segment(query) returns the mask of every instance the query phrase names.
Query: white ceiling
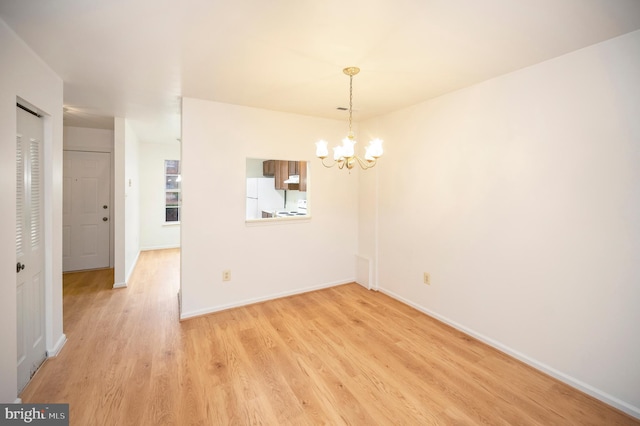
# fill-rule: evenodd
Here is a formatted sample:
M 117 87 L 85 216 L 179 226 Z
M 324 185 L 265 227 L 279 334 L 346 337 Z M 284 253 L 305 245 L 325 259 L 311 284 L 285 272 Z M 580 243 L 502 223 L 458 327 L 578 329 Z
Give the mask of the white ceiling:
M 142 141 L 175 141 L 179 136 L 180 97 L 184 96 L 323 117 L 345 119 L 348 114 L 335 108 L 348 106 L 348 77 L 341 72 L 345 66 L 359 66 L 362 71 L 354 79 L 354 121 L 379 115 L 639 29 L 640 25 L 640 0 L 180 0 L 0 0 L 0 16 L 64 81 L 65 124 L 92 127 L 111 127 L 113 120 L 104 117 L 128 117 Z

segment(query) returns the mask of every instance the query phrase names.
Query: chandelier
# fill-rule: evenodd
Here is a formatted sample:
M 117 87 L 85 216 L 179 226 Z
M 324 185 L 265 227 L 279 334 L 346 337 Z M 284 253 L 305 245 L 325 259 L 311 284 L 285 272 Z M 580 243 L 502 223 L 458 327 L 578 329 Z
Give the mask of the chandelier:
M 349 116 L 349 131 L 346 137 L 342 141 L 342 145 L 333 148 L 334 153 L 333 158 L 334 162 L 326 165 L 325 160 L 328 156 L 327 142 L 323 140 L 316 142 L 316 156 L 322 160 L 322 164 L 329 169 L 337 164 L 340 170 L 346 166 L 349 170 L 353 168 L 356 163 L 364 170 L 368 169 L 375 166 L 377 159 L 383 154 L 382 144 L 383 140 L 377 139 L 372 140 L 366 148 L 364 160 L 355 154 L 354 146 L 356 142 L 352 127 L 353 81 L 353 76 L 359 73 L 360 69 L 357 67 L 348 67 L 342 70 L 350 79 Z

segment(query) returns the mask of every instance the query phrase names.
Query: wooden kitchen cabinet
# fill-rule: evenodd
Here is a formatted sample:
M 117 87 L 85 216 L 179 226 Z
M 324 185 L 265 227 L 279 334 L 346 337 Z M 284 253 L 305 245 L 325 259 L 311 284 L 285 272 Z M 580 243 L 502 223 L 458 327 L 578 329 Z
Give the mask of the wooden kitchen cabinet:
M 289 170 L 289 175 L 299 175 L 299 162 L 297 161 L 290 161 L 288 162 Z
M 275 189 L 280 190 L 299 190 L 304 192 L 307 190 L 307 186 L 306 182 L 307 176 L 306 162 L 302 161 L 270 160 L 265 160 L 263 163 L 263 177 L 275 177 Z M 285 183 L 291 175 L 300 175 L 300 184 Z
M 289 178 L 289 161 L 275 160 L 275 189 L 279 189 L 283 190 L 294 189 L 289 187 L 289 184 L 283 182 Z
M 300 178 L 299 183 L 299 189 L 302 193 L 307 191 L 307 162 L 305 161 L 300 161 L 299 163 L 298 161 L 299 175 Z
M 275 166 L 276 160 L 265 160 L 267 161 L 263 161 L 263 176 L 267 177 L 271 177 L 275 176 Z

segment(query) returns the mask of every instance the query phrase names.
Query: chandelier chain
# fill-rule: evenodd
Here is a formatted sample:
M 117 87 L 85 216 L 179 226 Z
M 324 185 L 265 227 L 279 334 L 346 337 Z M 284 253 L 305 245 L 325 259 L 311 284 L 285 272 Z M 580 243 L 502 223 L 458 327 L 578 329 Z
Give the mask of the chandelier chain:
M 352 87 L 353 75 L 350 75 L 350 89 L 349 110 L 349 137 L 353 139 L 352 124 L 352 99 L 353 101 Z

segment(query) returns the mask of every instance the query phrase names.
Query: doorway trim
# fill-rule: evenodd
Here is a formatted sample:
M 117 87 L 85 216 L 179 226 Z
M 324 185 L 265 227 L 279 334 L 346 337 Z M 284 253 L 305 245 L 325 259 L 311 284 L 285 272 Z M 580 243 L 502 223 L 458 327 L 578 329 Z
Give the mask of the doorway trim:
M 43 137 L 43 174 L 44 200 L 44 227 L 43 232 L 45 248 L 44 263 L 45 299 L 46 353 L 48 358 L 57 356 L 67 340 L 66 336 L 62 331 L 62 318 L 59 323 L 60 333 L 56 340 L 56 311 L 62 311 L 62 274 L 61 265 L 56 267 L 54 247 L 59 247 L 57 253 L 61 256 L 62 240 L 61 228 L 56 232 L 54 221 L 57 209 L 61 220 L 62 185 L 56 186 L 54 180 L 57 172 L 56 163 L 56 151 L 54 141 L 55 130 L 54 117 L 23 98 L 17 97 L 17 102 L 36 112 L 42 116 L 44 132 Z M 60 281 L 60 291 L 54 291 L 56 275 Z M 59 172 L 61 176 L 62 157 L 60 156 L 58 162 Z M 60 154 L 62 150 L 60 145 Z
M 68 129 L 65 129 L 65 139 L 63 143 L 63 160 L 65 151 L 73 151 L 96 152 L 106 153 L 110 154 L 110 198 L 109 202 L 111 207 L 111 220 L 109 221 L 110 231 L 109 244 L 110 248 L 109 263 L 109 268 L 114 268 L 115 264 L 115 228 L 114 207 L 115 198 L 114 194 L 115 186 L 115 177 L 114 146 L 115 144 L 114 131 L 105 129 L 88 129 L 92 131 L 108 131 L 112 132 L 109 144 L 106 144 L 106 138 L 102 138 L 102 141 L 94 145 L 87 143 L 83 143 L 69 142 L 67 136 Z M 70 139 L 78 139 L 77 136 Z M 72 126 L 70 129 L 74 129 Z
M 55 179 L 56 173 L 61 175 L 62 159 L 61 136 L 60 142 L 56 148 L 56 127 L 55 122 L 58 118 L 47 113 L 33 104 L 20 97 L 16 96 L 14 105 L 21 105 L 41 116 L 43 123 L 43 155 L 42 159 L 43 183 L 43 228 L 42 232 L 44 249 L 44 267 L 43 271 L 44 289 L 45 338 L 46 358 L 55 357 L 60 352 L 67 340 L 66 336 L 62 331 L 63 327 L 62 310 L 62 275 L 61 264 L 57 267 L 56 257 L 61 256 L 62 240 L 61 227 L 55 228 L 56 216 L 61 218 L 62 188 L 61 182 L 57 185 Z M 14 106 L 13 124 L 15 141 L 17 135 L 17 124 L 16 107 Z M 18 394 L 14 402 L 20 403 L 21 399 Z M 17 183 L 14 179 L 14 189 Z M 15 366 L 17 375 L 17 364 Z M 60 115 L 60 125 L 62 120 Z
M 100 204 L 106 203 L 104 208 L 108 210 L 100 210 L 93 213 L 97 216 L 105 216 L 108 227 L 106 231 L 107 235 L 104 243 L 108 247 L 105 260 L 106 265 L 103 264 L 99 266 L 95 265 L 83 268 L 72 268 L 68 269 L 67 258 L 65 258 L 63 252 L 63 273 L 79 270 L 102 268 L 113 268 L 113 218 L 111 212 L 113 209 L 113 160 L 111 152 L 104 150 L 85 150 L 65 149 L 63 153 L 63 164 L 67 163 L 68 157 L 77 159 L 77 155 L 93 156 L 93 160 L 98 160 L 97 155 L 100 155 L 102 161 L 106 159 L 107 166 L 105 171 L 108 175 L 107 180 L 107 188 L 101 188 L 108 191 L 108 195 Z M 71 200 L 67 200 L 73 206 L 78 194 L 73 191 L 73 184 L 68 182 L 65 177 L 63 180 L 63 194 L 66 190 L 71 192 Z M 64 234 L 66 228 L 69 224 L 63 207 L 63 247 L 65 239 Z M 67 244 L 73 244 L 75 239 L 68 236 Z M 106 155 L 107 158 L 101 157 Z M 84 202 L 79 204 L 85 205 Z M 64 176 L 66 172 L 62 172 Z M 70 247 L 69 250 L 74 250 Z

